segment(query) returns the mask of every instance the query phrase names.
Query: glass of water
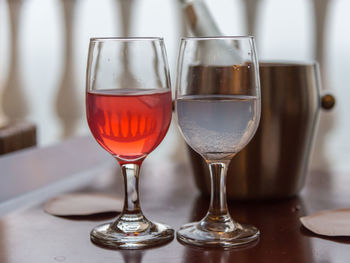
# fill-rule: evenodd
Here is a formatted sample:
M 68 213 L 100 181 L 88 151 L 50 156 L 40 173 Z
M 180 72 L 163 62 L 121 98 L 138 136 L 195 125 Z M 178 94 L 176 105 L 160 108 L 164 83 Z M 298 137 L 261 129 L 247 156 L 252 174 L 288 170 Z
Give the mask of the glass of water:
M 260 118 L 260 91 L 259 70 L 255 46 L 254 38 L 249 36 L 242 36 L 238 37 L 216 37 L 182 38 L 178 61 L 176 91 L 176 101 L 175 105 L 178 125 L 187 144 L 204 158 L 210 169 L 211 183 L 211 197 L 209 210 L 204 218 L 200 221 L 187 224 L 181 227 L 177 233 L 178 240 L 191 245 L 203 246 L 236 247 L 257 240 L 259 236 L 259 231 L 256 227 L 235 222 L 230 216 L 227 206 L 225 185 L 228 165 L 233 157 L 248 144 L 256 132 Z

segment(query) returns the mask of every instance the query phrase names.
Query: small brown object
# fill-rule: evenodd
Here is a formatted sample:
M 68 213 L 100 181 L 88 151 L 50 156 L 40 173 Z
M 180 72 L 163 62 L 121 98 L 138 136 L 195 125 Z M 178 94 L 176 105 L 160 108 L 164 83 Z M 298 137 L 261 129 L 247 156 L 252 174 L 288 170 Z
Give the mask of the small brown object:
M 330 94 L 325 94 L 327 95 L 323 95 L 321 101 L 321 105 L 323 109 L 328 110 L 332 109 L 335 105 L 336 101 L 335 102 L 335 98 L 334 96 Z
M 3 127 L 0 127 L 0 155 L 3 154 L 23 149 L 29 147 L 36 146 L 36 126 L 30 123 L 26 122 L 17 122 L 11 123 Z
M 55 197 L 46 202 L 44 206 L 44 209 L 47 213 L 58 216 L 79 216 L 90 215 L 109 212 L 121 212 L 123 208 L 123 200 L 116 197 L 103 194 L 79 193 L 73 194 L 66 194 Z

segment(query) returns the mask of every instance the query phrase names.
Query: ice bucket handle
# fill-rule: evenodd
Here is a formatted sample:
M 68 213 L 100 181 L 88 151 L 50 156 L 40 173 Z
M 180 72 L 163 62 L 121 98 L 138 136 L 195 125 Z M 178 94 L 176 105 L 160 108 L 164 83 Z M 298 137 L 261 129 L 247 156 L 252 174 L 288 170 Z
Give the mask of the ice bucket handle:
M 335 105 L 336 101 L 335 97 L 331 94 L 327 93 L 323 93 L 325 94 L 321 94 L 321 105 L 322 109 L 327 110 L 331 110 Z

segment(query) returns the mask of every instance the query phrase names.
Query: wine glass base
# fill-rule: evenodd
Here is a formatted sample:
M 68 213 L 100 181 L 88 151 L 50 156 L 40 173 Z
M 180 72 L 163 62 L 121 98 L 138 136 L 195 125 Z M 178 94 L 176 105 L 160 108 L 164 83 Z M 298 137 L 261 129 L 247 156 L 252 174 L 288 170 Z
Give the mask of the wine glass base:
M 91 241 L 97 245 L 109 248 L 116 249 L 141 249 L 149 247 L 156 246 L 166 243 L 170 241 L 174 238 L 174 230 L 168 226 L 163 224 L 157 223 L 152 222 L 150 227 L 146 231 L 140 232 L 128 233 L 118 232 L 109 227 L 113 224 L 109 223 L 98 226 L 93 229 L 90 234 Z
M 250 225 L 246 225 L 235 223 L 236 228 L 232 231 L 228 232 L 222 232 L 210 231 L 206 230 L 201 227 L 200 222 L 194 222 L 182 226 L 177 232 L 177 239 L 181 242 L 191 245 L 203 247 L 238 247 L 247 245 L 247 244 L 258 240 L 260 234 L 259 230 L 255 227 Z

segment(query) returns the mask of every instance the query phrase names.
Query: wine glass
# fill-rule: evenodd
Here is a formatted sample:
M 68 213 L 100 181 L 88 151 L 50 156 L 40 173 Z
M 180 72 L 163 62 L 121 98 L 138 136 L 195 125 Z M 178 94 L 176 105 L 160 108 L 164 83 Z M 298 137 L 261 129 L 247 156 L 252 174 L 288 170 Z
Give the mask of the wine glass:
M 256 132 L 260 118 L 260 87 L 258 63 L 255 48 L 254 38 L 249 36 L 241 36 L 239 37 L 198 37 L 182 38 L 178 61 L 175 105 L 178 125 L 187 144 L 204 158 L 209 167 L 211 180 L 211 197 L 209 210 L 204 218 L 200 221 L 187 224 L 181 227 L 177 233 L 177 238 L 184 243 L 200 246 L 236 247 L 258 239 L 260 230 L 253 226 L 240 224 L 232 220 L 227 207 L 226 194 L 226 180 L 227 168 L 232 158 L 242 149 L 246 146 Z
M 169 226 L 149 221 L 141 212 L 138 189 L 139 171 L 143 160 L 160 144 L 167 132 L 171 121 L 172 107 L 169 72 L 166 53 L 163 38 L 92 38 L 90 42 L 87 67 L 86 103 L 87 121 L 92 134 L 98 143 L 119 162 L 124 180 L 125 192 L 124 207 L 119 217 L 113 222 L 95 227 L 90 234 L 91 240 L 98 245 L 114 248 L 137 249 L 161 244 L 173 239 L 174 231 Z

